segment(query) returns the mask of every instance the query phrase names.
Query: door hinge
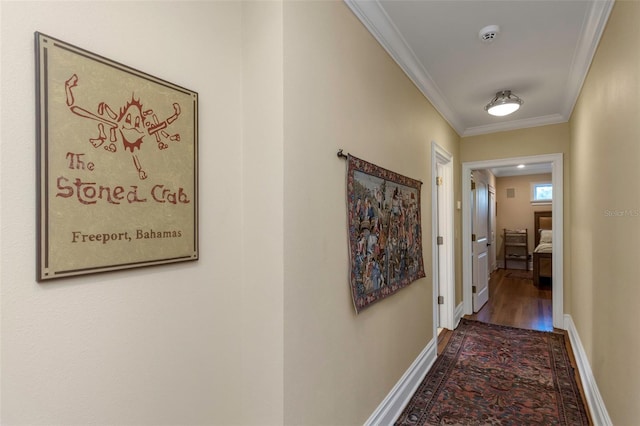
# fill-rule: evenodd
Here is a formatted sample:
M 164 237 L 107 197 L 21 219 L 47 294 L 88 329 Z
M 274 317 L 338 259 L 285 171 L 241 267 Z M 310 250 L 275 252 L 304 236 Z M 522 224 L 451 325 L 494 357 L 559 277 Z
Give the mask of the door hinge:
M 476 184 L 473 180 L 471 183 L 471 190 L 475 190 L 476 188 Z
M 477 291 L 477 289 L 475 285 L 473 286 L 472 287 L 472 293 L 474 293 L 474 295 Z
M 445 304 L 444 303 L 444 297 L 442 296 L 438 296 L 438 299 L 437 300 L 439 305 Z
M 437 186 L 441 186 L 443 183 L 443 178 L 441 177 L 436 177 L 436 184 Z
M 443 238 L 442 236 L 438 236 L 437 239 L 437 245 L 443 245 Z
M 476 240 L 476 235 L 474 232 L 471 237 L 472 242 L 475 242 Z

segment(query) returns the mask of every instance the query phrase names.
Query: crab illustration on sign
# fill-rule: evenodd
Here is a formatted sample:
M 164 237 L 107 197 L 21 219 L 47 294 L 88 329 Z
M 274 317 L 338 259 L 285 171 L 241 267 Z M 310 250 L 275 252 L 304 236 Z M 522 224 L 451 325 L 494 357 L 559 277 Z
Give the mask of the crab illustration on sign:
M 160 122 L 152 109 L 144 109 L 142 103 L 132 95 L 130 99 L 116 113 L 111 106 L 104 102 L 100 102 L 95 113 L 75 104 L 74 88 L 78 86 L 79 78 L 74 74 L 65 82 L 66 104 L 71 112 L 81 117 L 93 120 L 98 122 L 98 137 L 88 139 L 94 148 L 102 147 L 107 151 L 113 153 L 118 151 L 118 141 L 120 141 L 124 150 L 130 150 L 134 166 L 138 173 L 138 177 L 142 180 L 146 179 L 147 175 L 140 162 L 135 150 L 142 152 L 143 139 L 147 136 L 154 136 L 158 149 L 163 150 L 169 147 L 168 142 L 180 142 L 180 134 L 170 134 L 165 130 L 180 116 L 181 110 L 179 103 L 173 103 L 174 114 Z M 105 129 L 105 125 L 109 130 L 108 140 Z

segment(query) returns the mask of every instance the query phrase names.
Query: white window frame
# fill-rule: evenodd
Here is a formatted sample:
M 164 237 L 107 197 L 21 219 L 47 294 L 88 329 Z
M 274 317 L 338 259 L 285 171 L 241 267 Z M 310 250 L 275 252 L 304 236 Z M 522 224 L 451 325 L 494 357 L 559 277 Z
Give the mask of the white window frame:
M 547 181 L 543 182 L 531 182 L 531 205 L 551 205 L 553 200 L 553 194 L 551 199 L 535 199 L 536 189 L 539 186 L 551 186 L 553 190 L 553 185 L 551 181 Z

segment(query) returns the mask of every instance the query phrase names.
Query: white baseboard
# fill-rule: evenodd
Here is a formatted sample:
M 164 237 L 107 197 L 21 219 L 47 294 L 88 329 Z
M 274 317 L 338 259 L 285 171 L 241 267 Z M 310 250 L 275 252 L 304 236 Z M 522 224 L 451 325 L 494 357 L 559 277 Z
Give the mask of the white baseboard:
M 565 313 L 564 318 L 565 328 L 568 332 L 571 345 L 576 361 L 578 369 L 588 406 L 594 425 L 599 426 L 609 426 L 613 425 L 601 396 L 586 354 L 571 316 Z
M 454 330 L 459 325 L 460 321 L 464 314 L 464 305 L 465 304 L 461 303 L 455 308 L 454 317 Z
M 437 335 L 427 345 L 383 401 L 365 423 L 365 426 L 392 425 L 400 415 L 423 380 L 429 370 L 435 361 L 437 356 Z

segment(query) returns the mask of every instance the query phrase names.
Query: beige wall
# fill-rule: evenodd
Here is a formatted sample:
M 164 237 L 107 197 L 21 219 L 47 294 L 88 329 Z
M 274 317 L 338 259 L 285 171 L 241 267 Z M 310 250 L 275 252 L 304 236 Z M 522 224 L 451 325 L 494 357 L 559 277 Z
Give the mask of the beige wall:
M 431 269 L 430 154 L 432 140 L 437 142 L 458 158 L 458 137 L 342 2 L 286 2 L 284 11 L 285 77 L 285 306 L 285 422 L 294 425 L 360 425 L 368 418 L 433 336 Z M 345 213 L 345 162 L 335 157 L 338 148 L 371 162 L 424 182 L 421 193 L 424 255 L 427 277 L 355 315 L 348 284 L 347 219 Z
M 569 163 L 570 141 L 570 131 L 568 123 L 558 124 L 475 136 L 461 137 L 461 162 L 482 161 L 507 158 L 557 153 L 564 153 L 564 160 L 565 174 Z
M 563 153 L 563 202 L 564 212 L 563 219 L 565 224 L 570 220 L 572 182 L 570 181 L 572 160 L 570 147 L 571 139 L 569 123 L 564 123 L 483 135 L 461 138 L 460 153 L 461 162 L 485 161 L 489 160 L 558 153 Z M 563 300 L 565 313 L 569 313 L 569 300 L 572 288 L 571 267 L 571 251 L 570 236 L 571 228 L 565 225 L 563 233 L 564 245 L 563 257 L 564 262 L 563 285 L 564 289 Z
M 531 183 L 540 182 L 551 182 L 552 174 L 540 174 L 535 175 L 500 177 L 496 179 L 497 218 L 496 218 L 498 238 L 497 237 L 498 253 L 498 260 L 503 262 L 503 235 L 504 229 L 528 229 L 528 252 L 532 253 L 535 247 L 534 211 L 551 211 L 552 205 L 531 205 Z M 515 198 L 507 198 L 507 189 L 514 188 Z M 509 267 L 517 266 L 517 262 L 510 262 Z
M 640 310 L 640 268 L 638 242 L 640 238 L 640 119 L 640 26 L 640 2 L 617 1 L 615 5 L 571 120 L 572 142 L 572 212 L 570 220 L 572 236 L 572 272 L 574 287 L 570 301 L 571 312 L 611 419 L 615 425 L 637 424 L 640 414 L 640 408 L 636 402 L 640 394 L 640 339 L 638 335 L 637 314 Z
M 573 316 L 613 423 L 634 424 L 640 413 L 631 400 L 640 393 L 640 344 L 632 316 L 640 307 L 638 241 L 640 234 L 639 156 L 640 69 L 640 3 L 618 1 L 570 123 L 459 139 L 342 2 L 239 3 L 235 2 L 142 2 L 50 2 L 1 2 L 1 124 L 0 142 L 1 216 L 1 424 L 320 424 L 362 424 L 432 337 L 430 143 L 436 141 L 455 156 L 456 200 L 460 199 L 460 162 L 564 152 L 565 188 L 565 311 Z M 33 31 L 39 30 L 200 92 L 200 158 L 201 260 L 193 263 L 112 273 L 39 284 L 35 283 L 35 168 Z M 334 156 L 338 148 L 425 182 L 421 195 L 426 278 L 355 316 L 348 288 L 344 174 L 346 165 Z M 461 301 L 459 215 L 456 211 L 456 299 Z M 157 49 L 134 44 L 130 40 L 152 40 Z M 69 16 L 84 16 L 69 25 Z
M 431 271 L 430 154 L 433 140 L 455 156 L 455 199 L 460 199 L 459 137 L 431 106 L 342 2 L 158 2 L 47 2 L 2 2 L 2 131 L 1 136 L 2 222 L 1 262 L 2 424 L 300 424 L 363 424 L 433 336 Z M 35 282 L 34 86 L 33 33 L 35 29 L 200 92 L 200 260 L 193 263 L 111 273 L 41 284 Z M 350 299 L 345 206 L 345 163 L 335 156 L 338 148 L 425 182 L 422 191 L 423 242 L 427 277 L 356 316 Z M 460 248 L 457 234 L 457 285 L 460 289 Z M 148 40 L 150 45 L 131 44 L 131 40 Z
M 282 365 L 283 357 L 282 293 L 283 289 L 282 230 L 282 53 L 281 5 L 269 10 L 265 5 L 227 2 L 1 2 L 1 9 L 1 208 L 1 407 L 0 423 L 8 425 L 161 424 L 282 424 L 283 415 Z M 35 106 L 33 32 L 38 30 L 199 92 L 200 106 L 200 261 L 191 263 L 102 274 L 39 284 L 35 283 Z M 260 21 L 267 14 L 274 27 Z M 275 64 L 267 52 L 275 52 Z
M 242 229 L 238 231 L 243 241 L 241 266 L 237 272 L 243 274 L 242 287 L 242 306 L 247 308 L 225 322 L 230 333 L 239 333 L 242 343 L 241 395 L 231 395 L 242 400 L 242 407 L 235 422 L 253 425 L 282 424 L 284 412 L 283 388 L 283 295 L 284 287 L 283 228 L 283 154 L 284 150 L 283 127 L 283 8 L 281 2 L 246 2 L 242 3 L 242 30 L 243 74 L 242 89 L 243 103 L 242 192 Z M 204 215 L 204 221 L 217 221 L 214 215 Z M 223 419 L 214 419 L 218 423 L 224 423 Z M 226 179 L 221 184 L 226 186 Z M 215 103 L 215 97 L 210 102 Z

